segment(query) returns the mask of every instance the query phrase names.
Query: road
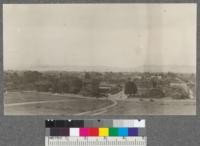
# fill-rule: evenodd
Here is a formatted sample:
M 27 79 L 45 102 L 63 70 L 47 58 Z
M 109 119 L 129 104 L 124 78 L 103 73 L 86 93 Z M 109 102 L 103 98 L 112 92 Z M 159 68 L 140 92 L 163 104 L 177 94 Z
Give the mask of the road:
M 13 115 L 17 114 L 21 115 L 58 115 L 62 114 L 65 115 L 96 115 L 105 113 L 108 109 L 117 105 L 116 101 L 112 99 L 104 98 L 85 97 L 80 95 L 68 94 L 61 95 L 61 94 L 44 93 L 32 92 L 10 92 L 5 94 L 5 101 L 4 105 L 5 109 L 5 114 L 8 115 Z

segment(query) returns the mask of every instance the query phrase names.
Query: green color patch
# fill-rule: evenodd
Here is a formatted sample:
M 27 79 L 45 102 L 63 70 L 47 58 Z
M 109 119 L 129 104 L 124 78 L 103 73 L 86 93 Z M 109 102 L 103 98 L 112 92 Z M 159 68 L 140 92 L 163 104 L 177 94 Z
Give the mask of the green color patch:
M 118 128 L 109 128 L 109 136 L 118 136 Z

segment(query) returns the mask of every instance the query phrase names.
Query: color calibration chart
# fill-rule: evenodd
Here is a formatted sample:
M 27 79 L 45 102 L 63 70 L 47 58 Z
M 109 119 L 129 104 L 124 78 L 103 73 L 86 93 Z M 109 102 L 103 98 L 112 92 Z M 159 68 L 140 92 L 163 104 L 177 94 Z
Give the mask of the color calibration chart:
M 147 141 L 145 121 L 144 119 L 140 120 L 117 120 L 104 119 L 100 120 L 46 120 L 45 123 L 45 146 L 147 146 Z

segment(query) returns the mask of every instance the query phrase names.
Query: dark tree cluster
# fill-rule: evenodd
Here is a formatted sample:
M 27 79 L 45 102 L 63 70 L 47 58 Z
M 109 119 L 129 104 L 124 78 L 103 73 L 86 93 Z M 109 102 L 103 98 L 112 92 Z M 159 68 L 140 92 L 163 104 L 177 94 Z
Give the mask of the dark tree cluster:
M 18 72 L 10 73 L 6 73 L 5 76 L 5 86 L 6 90 L 35 90 L 43 92 L 63 93 L 79 93 L 82 88 L 82 79 L 76 76 L 73 76 L 69 74 L 57 74 L 59 75 L 48 73 L 43 73 L 35 71 L 23 71 L 25 72 L 21 72 L 17 73 Z
M 124 93 L 128 95 L 129 96 L 134 96 L 137 92 L 137 88 L 136 84 L 132 81 L 128 81 L 128 83 L 127 81 L 125 85 L 125 89 Z

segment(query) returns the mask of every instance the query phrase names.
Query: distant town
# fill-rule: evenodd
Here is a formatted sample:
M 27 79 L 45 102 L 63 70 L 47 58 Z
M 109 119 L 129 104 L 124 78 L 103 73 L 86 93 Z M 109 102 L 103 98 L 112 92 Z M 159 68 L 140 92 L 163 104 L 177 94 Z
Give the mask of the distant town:
M 135 72 L 81 72 L 53 71 L 46 71 L 42 72 L 36 71 L 5 71 L 4 78 L 5 78 L 4 82 L 5 86 L 5 92 L 12 91 L 36 91 L 40 92 L 61 93 L 66 93 L 79 94 L 85 96 L 89 96 L 98 98 L 105 97 L 122 92 L 129 98 L 139 97 L 140 98 L 161 98 L 170 97 L 175 99 L 179 99 L 196 98 L 196 78 L 195 74 L 191 73 L 175 73 L 169 72 L 165 73 Z

